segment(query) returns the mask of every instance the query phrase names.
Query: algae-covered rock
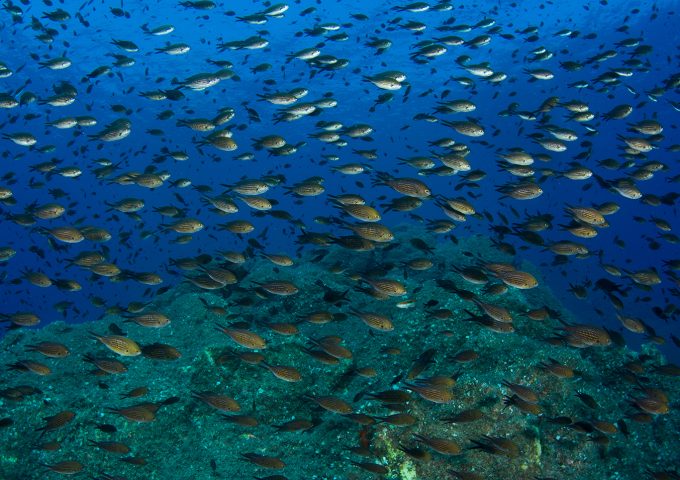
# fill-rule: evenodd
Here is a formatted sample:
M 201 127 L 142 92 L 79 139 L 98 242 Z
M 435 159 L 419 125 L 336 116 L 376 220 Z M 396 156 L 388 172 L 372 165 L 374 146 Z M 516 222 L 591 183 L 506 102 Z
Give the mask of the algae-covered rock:
M 189 463 L 193 478 L 247 478 L 268 473 L 240 455 L 252 453 L 283 460 L 287 478 L 365 478 L 368 473 L 350 462 L 384 465 L 393 479 L 449 478 L 452 472 L 475 472 L 489 478 L 637 478 L 648 468 L 673 464 L 679 424 L 675 410 L 647 417 L 635 405 L 662 392 L 674 403 L 679 387 L 674 377 L 656 373 L 664 358 L 650 345 L 641 354 L 616 346 L 575 349 L 553 335 L 569 314 L 543 285 L 528 293 L 511 290 L 505 298 L 486 295 L 481 285 L 465 284 L 455 272 L 444 266 L 426 272 L 394 270 L 383 275 L 401 281 L 417 307 L 394 308 L 400 298 L 375 299 L 362 280 L 326 271 L 343 253 L 332 248 L 321 263 L 301 261 L 306 294 L 284 298 L 254 294 L 246 279 L 223 295 L 205 293 L 186 285 L 157 298 L 149 308 L 166 313 L 171 325 L 158 329 L 145 328 L 115 314 L 85 325 L 52 324 L 40 330 L 22 329 L 9 332 L 2 340 L 4 364 L 30 359 L 48 364 L 53 373 L 45 378 L 21 369 L 9 371 L 1 380 L 0 410 L 6 421 L 0 467 L 7 478 L 43 478 L 40 465 L 76 458 L 92 476 L 101 471 L 133 478 L 183 478 Z M 113 325 L 141 345 L 169 344 L 181 353 L 180 358 L 117 357 L 87 333 L 108 334 Z M 514 318 L 514 333 L 500 333 L 468 318 L 480 310 L 443 280 L 507 308 Z M 387 332 L 374 331 L 348 312 L 350 307 L 390 315 L 395 330 Z M 266 341 L 267 348 L 257 351 L 244 348 L 221 330 L 226 325 L 255 332 Z M 445 456 L 416 441 L 414 434 L 450 439 L 462 447 L 459 455 Z M 72 352 L 67 358 L 49 358 L 25 349 L 44 341 L 61 341 Z M 432 243 L 448 266 L 464 262 L 465 240 L 457 246 Z M 116 411 L 140 405 L 153 405 L 154 421 L 130 421 Z M 73 422 L 38 433 L 46 418 L 66 409 L 76 412 Z M 127 463 L 88 442 L 122 442 L 131 449 Z M 112 375 L 83 360 L 83 356 L 121 361 L 126 371 Z M 320 397 L 340 399 L 362 416 L 342 415 L 321 407 Z M 208 394 L 227 396 L 239 405 L 238 411 L 221 410 L 197 397 Z M 561 321 L 550 316 L 539 321 L 522 316 L 537 301 L 560 314 Z M 268 364 L 295 368 L 301 381 L 285 381 L 259 363 L 262 357 Z M 418 254 L 407 242 L 382 255 L 381 263 Z M 440 385 L 453 395 L 442 404 L 429 400 L 425 386 Z M 518 455 L 482 447 L 489 438 L 512 442 Z M 539 398 L 535 404 L 523 404 L 509 385 L 528 388 Z M 409 395 L 402 404 L 377 401 L 377 393 L 393 391 Z M 481 411 L 481 418 L 461 422 L 448 420 L 471 408 Z M 415 419 L 414 424 L 391 425 L 386 418 L 401 412 Z M 325 323 L 309 322 L 310 314 L 324 309 L 333 313 Z M 413 458 L 402 450 L 416 447 L 427 450 L 429 460 Z M 271 265 L 255 264 L 250 275 L 272 275 Z M 329 290 L 346 293 L 347 300 L 328 303 Z M 365 260 L 356 256 L 346 268 L 362 272 Z M 642 368 L 644 375 L 632 383 L 627 370 Z M 549 372 L 555 363 L 569 369 L 570 375 Z M 476 249 L 486 244 L 484 238 L 475 238 Z M 138 397 L 134 393 L 140 386 L 149 392 Z M 653 459 L 641 465 L 639 458 Z M 320 278 L 326 287 L 314 284 Z

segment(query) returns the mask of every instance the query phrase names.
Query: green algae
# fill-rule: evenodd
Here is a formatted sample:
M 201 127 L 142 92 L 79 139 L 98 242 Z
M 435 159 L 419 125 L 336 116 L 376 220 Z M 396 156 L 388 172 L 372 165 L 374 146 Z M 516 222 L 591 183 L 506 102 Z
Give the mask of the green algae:
M 171 316 L 172 324 L 162 330 L 145 329 L 112 316 L 82 326 L 57 322 L 39 330 L 11 330 L 2 340 L 2 363 L 28 357 L 50 364 L 54 374 L 46 378 L 15 372 L 2 376 L 0 390 L 27 383 L 43 391 L 18 402 L 0 397 L 0 417 L 11 416 L 15 423 L 1 430 L 4 451 L 0 459 L 0 473 L 10 479 L 44 478 L 42 464 L 77 458 L 93 476 L 101 471 L 130 478 L 248 478 L 269 473 L 240 459 L 239 453 L 252 452 L 281 457 L 287 465 L 283 472 L 289 479 L 364 479 L 369 475 L 348 462 L 362 460 L 346 451 L 358 442 L 360 427 L 345 418 L 315 408 L 303 395 L 335 395 L 349 402 L 361 391 L 384 391 L 427 348 L 437 349 L 436 361 L 423 375 L 459 375 L 451 404 L 437 405 L 415 397 L 407 408 L 419 421 L 411 428 L 379 424 L 372 429 L 375 461 L 387 465 L 393 478 L 445 479 L 450 470 L 473 471 L 489 478 L 548 476 L 567 479 L 641 478 L 646 468 L 669 468 L 677 462 L 679 418 L 675 412 L 654 418 L 652 424 L 637 424 L 626 417 L 633 412 L 629 400 L 638 388 L 621 378 L 622 365 L 641 356 L 621 347 L 580 350 L 546 343 L 556 322 L 533 322 L 518 314 L 538 305 L 546 305 L 570 318 L 549 290 L 542 286 L 532 291 L 512 291 L 497 300 L 514 312 L 517 332 L 499 335 L 463 319 L 471 305 L 437 287 L 437 279 L 450 278 L 465 289 L 481 290 L 467 285 L 445 265 L 430 272 L 410 272 L 404 283 L 420 306 L 432 298 L 455 313 L 449 320 L 432 319 L 422 308 L 396 309 L 393 300 L 377 301 L 356 292 L 351 293 L 352 304 L 390 314 L 396 329 L 388 333 L 371 332 L 352 317 L 322 325 L 300 324 L 301 335 L 281 336 L 266 329 L 267 321 L 297 321 L 298 316 L 327 307 L 336 313 L 347 309 L 324 305 L 314 281 L 320 278 L 330 287 L 342 291 L 355 285 L 346 275 L 330 275 L 326 268 L 341 260 L 349 271 L 362 271 L 369 266 L 422 255 L 406 243 L 391 251 L 348 256 L 346 251 L 331 248 L 323 263 L 314 264 L 301 257 L 295 269 L 277 273 L 269 262 L 253 261 L 244 280 L 225 297 L 182 284 L 155 300 L 153 307 Z M 124 326 L 130 336 L 142 344 L 161 342 L 175 346 L 183 356 L 172 362 L 140 358 L 123 359 L 129 370 L 121 375 L 95 376 L 79 356 L 86 353 L 109 357 L 111 353 L 89 338 L 86 331 L 105 332 L 111 322 Z M 248 320 L 270 345 L 263 353 L 270 364 L 294 366 L 304 375 L 300 383 L 287 383 L 275 378 L 268 370 L 233 359 L 219 363 L 220 354 L 239 348 L 212 325 L 225 319 L 207 312 L 200 299 L 224 308 L 238 320 Z M 506 437 L 518 444 L 522 456 L 514 460 L 473 450 L 450 458 L 434 453 L 430 463 L 411 459 L 397 448 L 401 445 L 414 446 L 413 433 L 450 438 L 465 447 L 483 435 Z M 608 446 L 597 445 L 588 434 L 549 423 L 548 418 L 562 415 L 584 421 L 605 420 L 613 423 L 624 417 L 631 433 L 610 435 Z M 237 299 L 252 296 L 249 279 L 283 278 L 284 274 L 308 294 L 286 299 L 274 298 L 258 300 L 251 306 L 239 306 Z M 309 344 L 306 338 L 340 334 L 353 353 L 353 360 L 331 365 L 319 363 L 302 352 Z M 222 414 L 191 397 L 191 392 L 209 391 L 232 396 L 241 406 L 241 414 L 254 416 L 260 424 L 252 429 L 225 421 Z M 502 405 L 503 379 L 531 386 L 541 395 L 542 418 Z M 60 452 L 37 451 L 38 437 L 34 430 L 42 424 L 42 418 L 67 408 L 77 412 L 76 420 L 62 431 L 48 432 L 42 441 L 60 440 Z M 472 247 L 490 260 L 504 261 L 482 237 L 460 241 L 460 245 L 437 244 L 436 254 L 450 265 L 470 262 L 461 252 Z M 144 401 L 158 402 L 177 396 L 179 401 L 160 408 L 156 420 L 147 424 L 131 423 L 106 411 Z M 129 465 L 113 455 L 87 446 L 88 440 L 124 442 L 149 462 L 146 466 Z M 643 347 L 648 377 L 674 400 L 680 392 L 675 379 L 654 374 L 652 367 L 665 362 L 652 344 Z M 48 339 L 64 342 L 73 355 L 60 361 L 25 353 L 24 346 Z M 574 380 L 558 379 L 538 370 L 535 365 L 551 357 L 583 373 Z M 439 419 L 468 408 L 481 408 L 486 416 L 475 423 L 451 425 Z M 307 432 L 276 432 L 270 427 L 293 419 L 319 419 L 323 422 Z M 378 417 L 391 413 L 377 402 L 364 399 L 352 403 L 357 411 Z M 475 349 L 480 358 L 471 364 L 455 365 L 449 358 L 461 349 Z M 594 412 L 573 396 L 579 390 L 596 397 L 601 407 Z M 121 399 L 121 394 L 141 385 L 149 386 L 150 394 L 142 399 Z M 373 366 L 379 377 L 370 380 L 350 374 L 356 366 Z M 94 428 L 100 423 L 114 424 L 119 431 L 112 436 Z M 385 347 L 399 347 L 400 355 L 386 353 Z M 395 269 L 388 277 L 402 278 Z

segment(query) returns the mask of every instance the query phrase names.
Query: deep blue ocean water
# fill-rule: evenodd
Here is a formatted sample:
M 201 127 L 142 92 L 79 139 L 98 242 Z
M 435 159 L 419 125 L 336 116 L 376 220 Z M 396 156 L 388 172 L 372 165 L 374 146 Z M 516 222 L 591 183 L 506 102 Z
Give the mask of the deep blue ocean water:
M 286 186 L 315 175 L 323 177 L 326 193 L 359 192 L 371 203 L 390 190 L 372 187 L 367 173 L 354 177 L 331 171 L 323 155 L 340 155 L 338 164 L 359 161 L 370 165 L 371 170 L 416 177 L 415 169 L 396 163 L 399 157 L 432 156 L 428 141 L 449 136 L 471 146 L 470 164 L 488 173 L 480 188 L 452 191 L 459 177 L 422 176 L 436 193 L 451 197 L 467 191 L 475 193 L 474 206 L 492 217 L 470 220 L 452 232 L 454 236 L 491 235 L 502 214 L 514 222 L 521 222 L 511 211 L 554 214 L 553 229 L 543 233 L 547 242 L 574 238 L 556 226 L 568 222 L 563 211 L 567 204 L 594 205 L 611 200 L 622 206 L 596 238 L 583 241 L 592 252 L 601 251 L 603 261 L 631 271 L 655 267 L 663 282 L 644 292 L 626 278 L 612 279 L 628 290 L 624 313 L 644 320 L 667 340 L 661 351 L 678 360 L 668 334 L 676 331 L 677 311 L 662 321 L 651 310 L 678 304 L 677 280 L 664 272 L 664 261 L 678 258 L 678 245 L 658 238 L 661 231 L 648 220 L 658 216 L 678 229 L 676 205 L 652 207 L 606 191 L 592 179 L 582 182 L 553 177 L 543 180 L 544 195 L 526 202 L 501 199 L 493 187 L 511 180 L 511 175 L 497 170 L 497 152 L 520 146 L 533 153 L 551 153 L 552 162 L 534 166 L 560 171 L 592 142 L 591 154 L 581 162 L 608 180 L 625 177 L 633 168 L 613 171 L 599 167 L 597 161 L 614 157 L 620 164 L 625 124 L 653 118 L 664 126 L 663 139 L 645 159 L 663 162 L 669 169 L 637 183 L 642 192 L 660 196 L 677 190 L 677 152 L 668 149 L 678 141 L 677 112 L 670 103 L 680 101 L 677 85 L 652 98 L 646 94 L 679 72 L 676 2 L 455 2 L 452 11 L 415 13 L 390 10 L 399 2 L 294 2 L 281 18 L 270 18 L 265 25 L 249 25 L 234 18 L 264 10 L 263 2 L 218 3 L 215 9 L 204 11 L 181 7 L 175 2 L 93 2 L 15 3 L 24 13 L 14 19 L 7 9 L 0 17 L 1 60 L 14 74 L 0 80 L 0 91 L 10 93 L 33 92 L 40 100 L 52 94 L 55 83 L 68 80 L 78 89 L 77 100 L 67 108 L 35 103 L 1 111 L 2 134 L 29 131 L 39 140 L 32 149 L 2 141 L 2 172 L 18 202 L 2 208 L 4 216 L 23 212 L 29 205 L 54 201 L 48 189 L 61 189 L 69 195 L 56 201 L 69 206 L 66 216 L 25 228 L 3 217 L 0 246 L 14 247 L 18 254 L 2 266 L 2 313 L 33 311 L 46 323 L 58 319 L 80 324 L 103 315 L 88 299 L 101 296 L 109 306 L 153 299 L 133 281 L 111 282 L 67 266 L 66 260 L 93 246 L 87 241 L 56 252 L 36 227 L 77 223 L 109 229 L 114 238 L 105 244 L 109 259 L 123 269 L 158 272 L 170 286 L 182 278 L 169 268 L 169 259 L 224 250 L 244 250 L 245 240 L 214 228 L 219 222 L 248 217 L 257 228 L 253 235 L 270 251 L 291 251 L 299 229 L 286 221 L 252 217 L 242 202 L 238 214 L 223 218 L 209 212 L 197 191 L 170 186 L 171 181 L 187 177 L 195 185 L 210 185 L 219 194 L 222 185 L 267 174 L 283 174 Z M 597 255 L 551 267 L 555 255 L 509 236 L 505 239 L 518 247 L 518 259 L 540 265 L 542 280 L 582 322 L 620 328 L 614 311 L 602 293 L 589 287 L 587 300 L 578 300 L 567 289 L 606 277 Z M 515 101 L 519 110 L 534 111 L 549 96 L 585 101 L 596 115 L 591 136 L 560 107 L 549 113 L 552 123 L 577 130 L 580 138 L 563 153 L 545 152 L 528 137 L 538 122 L 497 115 Z M 449 47 L 446 54 L 419 64 L 408 59 L 416 42 L 455 33 L 467 40 L 485 32 L 483 27 L 464 33 L 435 31 L 441 25 L 475 24 L 488 17 L 500 31 L 482 48 Z M 275 106 L 257 100 L 257 95 L 297 87 L 309 88 L 308 101 L 331 95 L 339 104 L 313 117 L 274 124 Z M 450 90 L 447 99 L 469 99 L 478 106 L 470 115 L 487 129 L 480 139 L 461 136 L 446 126 L 413 119 L 417 114 L 431 114 L 443 90 Z M 174 125 L 177 119 L 215 116 L 221 107 L 234 107 L 237 116 L 230 123 L 239 149 L 229 153 L 194 145 L 204 134 Z M 225 80 L 202 92 L 186 90 L 180 101 L 150 101 L 138 92 L 173 88 L 172 80 L 219 69 L 206 60 L 229 60 L 238 79 Z M 159 189 L 115 185 L 95 178 L 92 171 L 102 157 L 121 166 L 117 173 L 143 170 L 151 165 L 172 175 Z M 186 203 L 187 215 L 201 219 L 208 227 L 185 246 L 171 243 L 176 234 L 161 231 L 162 219 L 151 207 L 179 203 L 178 194 Z M 315 224 L 313 218 L 337 214 L 323 197 L 299 199 L 276 189 L 277 209 L 286 210 L 314 231 L 342 232 L 335 227 Z M 320 120 L 371 124 L 373 142 L 351 139 L 343 149 L 308 137 Z M 361 78 L 387 70 L 404 71 L 411 89 L 405 101 L 403 87 L 392 101 L 368 111 L 381 91 Z M 472 77 L 454 61 L 461 55 L 469 55 L 472 63 L 488 62 L 494 71 L 506 72 L 509 78 L 495 86 L 475 77 L 475 88 L 464 88 L 451 77 Z M 348 66 L 333 73 L 319 71 L 301 60 L 285 61 L 288 54 L 321 44 L 322 53 L 350 60 Z M 24 281 L 12 283 L 25 270 L 40 270 L 52 278 L 73 278 L 83 285 L 80 292 L 36 288 Z M 283 157 L 252 149 L 251 139 L 271 134 L 281 135 L 291 144 L 306 142 L 295 155 Z M 121 116 L 132 120 L 132 133 L 122 141 L 105 143 L 87 138 Z M 641 60 L 642 66 L 613 86 L 594 83 L 596 76 L 620 67 L 633 57 Z M 127 197 L 142 198 L 146 203 L 138 222 L 108 209 L 107 204 Z M 30 166 L 53 159 L 59 161 L 58 168 L 76 166 L 84 172 L 77 179 L 33 172 Z M 218 51 L 218 43 L 248 38 L 259 33 L 270 42 L 266 49 Z M 87 114 L 97 119 L 97 126 L 62 130 L 45 125 L 48 120 Z M 297 32 L 335 21 L 350 38 L 343 42 Z M 113 63 L 112 52 L 134 58 L 133 67 L 113 67 L 108 75 L 80 81 L 96 68 Z M 607 50 L 615 50 L 616 57 L 586 65 L 578 72 L 567 72 L 558 62 L 584 62 Z M 603 121 L 599 115 L 624 102 L 635 108 L 626 120 Z M 633 47 L 616 47 L 617 42 L 636 37 L 653 48 L 649 54 L 632 57 Z M 164 148 L 187 152 L 189 161 L 153 163 Z M 556 74 L 553 80 L 529 82 L 523 68 L 548 68 Z M 73 64 L 65 70 L 40 69 L 39 60 L 67 56 Z M 381 56 L 365 45 L 370 36 L 389 38 L 394 44 Z M 185 42 L 192 50 L 176 57 L 154 51 L 167 43 Z M 35 38 L 41 32 L 30 27 L 32 16 L 55 32 L 49 44 Z M 419 222 L 406 214 L 394 212 L 383 215 L 386 226 Z M 176 30 L 167 36 L 150 36 L 140 27 L 172 24 Z M 434 202 L 428 202 L 415 213 L 424 219 L 443 218 Z M 71 18 L 61 23 L 42 18 L 43 13 L 59 8 L 69 11 Z M 555 54 L 549 61 L 530 63 L 531 51 L 542 46 Z M 422 21 L 428 27 L 421 36 L 400 27 L 408 20 Z M 132 40 L 140 51 L 127 53 L 112 45 L 112 39 Z M 351 152 L 355 149 L 377 149 L 378 159 L 366 160 Z M 262 122 L 249 121 L 245 106 L 256 110 Z M 234 156 L 253 151 L 254 161 L 236 161 Z M 253 74 L 252 67 L 270 62 L 270 71 Z M 173 119 L 157 120 L 160 111 L 174 110 Z M 568 86 L 584 79 L 592 84 L 583 90 Z M 638 345 L 643 336 L 625 334 L 631 345 Z M 563 28 L 574 31 L 573 38 L 554 35 Z M 123 105 L 128 113 L 113 113 L 112 105 Z M 144 230 L 159 232 L 156 237 L 140 238 Z M 40 153 L 39 146 L 54 145 L 54 152 Z M 456 121 L 467 114 L 438 115 Z M 53 306 L 68 301 L 62 314 Z M 658 250 L 650 249 L 650 240 L 658 241 Z M 623 240 L 625 247 L 614 245 L 615 238 Z

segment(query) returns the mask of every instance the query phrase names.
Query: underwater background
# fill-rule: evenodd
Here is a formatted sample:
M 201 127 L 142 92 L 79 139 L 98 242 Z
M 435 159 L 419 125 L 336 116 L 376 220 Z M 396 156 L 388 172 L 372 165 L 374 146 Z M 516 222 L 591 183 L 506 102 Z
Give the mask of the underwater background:
M 182 2 L 4 1 L 0 15 L 0 328 L 0 479 L 75 478 L 462 479 L 680 478 L 678 398 L 680 262 L 677 231 L 680 82 L 677 2 L 503 2 L 298 1 L 294 3 L 186 1 Z

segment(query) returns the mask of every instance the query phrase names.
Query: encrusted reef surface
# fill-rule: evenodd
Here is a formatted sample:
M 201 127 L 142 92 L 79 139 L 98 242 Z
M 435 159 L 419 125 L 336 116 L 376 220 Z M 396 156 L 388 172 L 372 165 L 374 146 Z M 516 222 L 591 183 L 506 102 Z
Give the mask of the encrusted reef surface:
M 456 244 L 432 241 L 435 255 L 428 255 L 417 240 L 367 252 L 351 252 L 338 246 L 304 252 L 292 267 L 280 267 L 261 257 L 250 257 L 245 264 L 229 266 L 239 282 L 208 292 L 186 282 L 157 298 L 145 310 L 78 325 L 57 322 L 40 329 L 13 329 L 2 340 L 1 362 L 11 366 L 0 378 L 0 479 L 56 478 L 71 472 L 82 478 L 183 479 L 195 478 L 390 479 L 499 478 L 616 479 L 669 478 L 680 461 L 677 366 L 668 365 L 651 344 L 638 353 L 618 344 L 617 333 L 581 328 L 588 320 L 570 318 L 529 264 L 513 265 L 538 277 L 539 286 L 532 289 L 502 288 L 492 273 L 492 263 L 510 263 L 485 238 L 475 237 Z M 122 335 L 142 349 L 128 356 L 110 339 Z M 273 280 L 293 282 L 295 293 L 274 294 Z M 165 316 L 171 322 L 159 329 L 140 325 L 151 311 L 147 324 Z M 58 358 L 53 342 L 65 346 L 71 354 Z M 429 258 L 446 260 L 429 266 L 409 261 Z M 416 238 L 411 231 L 401 230 L 400 238 Z M 461 273 L 453 268 L 473 267 Z

